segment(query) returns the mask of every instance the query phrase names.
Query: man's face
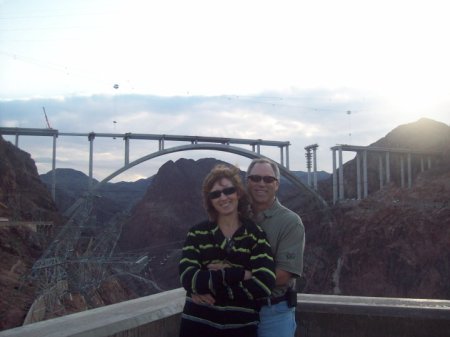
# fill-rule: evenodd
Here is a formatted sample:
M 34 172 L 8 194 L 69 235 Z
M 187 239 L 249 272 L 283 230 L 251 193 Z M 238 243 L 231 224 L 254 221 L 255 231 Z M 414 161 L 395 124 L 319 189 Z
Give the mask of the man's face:
M 261 181 L 257 182 L 249 178 L 247 180 L 248 191 L 252 199 L 252 201 L 256 209 L 260 211 L 270 208 L 274 200 L 277 191 L 279 187 L 279 181 L 276 179 L 271 182 L 267 182 L 263 180 L 271 180 L 267 178 L 265 179 L 255 179 Z M 249 173 L 249 177 L 256 176 L 256 178 L 263 177 L 270 177 L 275 178 L 275 174 L 270 164 L 264 163 L 256 163 L 253 167 Z

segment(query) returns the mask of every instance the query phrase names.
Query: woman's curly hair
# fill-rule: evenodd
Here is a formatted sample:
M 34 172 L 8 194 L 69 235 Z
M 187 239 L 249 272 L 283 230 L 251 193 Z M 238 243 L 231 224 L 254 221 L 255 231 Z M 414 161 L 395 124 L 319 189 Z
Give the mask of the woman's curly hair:
M 209 195 L 214 184 L 224 178 L 228 179 L 236 189 L 238 196 L 240 196 L 238 203 L 238 213 L 241 218 L 250 218 L 251 214 L 250 201 L 240 176 L 240 171 L 238 167 L 231 165 L 219 164 L 214 167 L 204 179 L 202 189 L 203 200 L 204 206 L 208 214 L 211 221 L 217 221 L 218 213 L 212 204 Z

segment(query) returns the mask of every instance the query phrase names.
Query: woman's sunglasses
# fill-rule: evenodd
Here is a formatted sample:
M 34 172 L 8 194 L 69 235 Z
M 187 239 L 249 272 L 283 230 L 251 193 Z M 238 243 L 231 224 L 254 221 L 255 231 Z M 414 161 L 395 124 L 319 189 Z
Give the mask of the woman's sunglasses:
M 265 176 L 255 175 L 251 175 L 247 178 L 253 182 L 257 183 L 261 181 L 262 180 L 266 183 L 268 184 L 273 183 L 273 182 L 278 180 L 278 179 L 272 176 Z
M 227 187 L 229 188 L 225 188 L 222 190 L 218 190 L 210 192 L 208 195 L 210 199 L 216 199 L 220 197 L 222 193 L 226 196 L 236 193 L 236 188 L 234 187 Z

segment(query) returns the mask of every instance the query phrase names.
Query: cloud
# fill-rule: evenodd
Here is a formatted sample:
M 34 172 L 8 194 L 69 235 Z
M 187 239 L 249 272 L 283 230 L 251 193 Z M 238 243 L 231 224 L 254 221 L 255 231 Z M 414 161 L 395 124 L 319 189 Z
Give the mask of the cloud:
M 24 100 L 0 100 L 0 127 L 45 128 L 46 124 L 42 108 L 45 107 L 51 127 L 62 133 L 114 133 L 123 134 L 127 132 L 135 133 L 202 136 L 289 141 L 290 169 L 305 170 L 304 147 L 314 143 L 318 143 L 318 169 L 331 172 L 331 153 L 328 149 L 338 143 L 350 143 L 360 145 L 370 145 L 400 124 L 412 122 L 420 118 L 420 113 L 411 117 L 373 96 L 344 88 L 340 90 L 291 90 L 280 93 L 272 91 L 250 96 L 225 95 L 217 96 L 182 96 L 166 97 L 147 95 L 100 95 L 47 98 L 32 98 Z M 96 137 L 94 141 L 94 178 L 101 180 L 124 165 L 124 142 L 121 137 L 111 138 Z M 88 172 L 89 142 L 87 137 L 59 136 L 57 140 L 57 167 L 71 167 L 84 172 Z M 121 181 L 154 174 L 165 161 L 182 157 L 198 158 L 207 157 L 226 158 L 234 163 L 247 164 L 247 159 L 230 154 L 204 151 L 191 151 L 157 158 L 120 176 Z M 51 170 L 52 139 L 43 137 L 28 137 L 22 136 L 18 145 L 31 154 L 36 161 L 40 174 Z M 134 140 L 130 140 L 130 161 L 135 160 L 158 150 L 158 141 Z M 448 123 L 448 114 L 439 110 L 430 113 L 427 117 Z M 264 147 L 261 153 L 279 161 L 280 149 Z M 166 147 L 185 144 L 178 142 L 165 142 Z M 243 145 L 244 149 L 251 150 L 250 146 Z M 13 142 L 13 137 L 3 137 Z

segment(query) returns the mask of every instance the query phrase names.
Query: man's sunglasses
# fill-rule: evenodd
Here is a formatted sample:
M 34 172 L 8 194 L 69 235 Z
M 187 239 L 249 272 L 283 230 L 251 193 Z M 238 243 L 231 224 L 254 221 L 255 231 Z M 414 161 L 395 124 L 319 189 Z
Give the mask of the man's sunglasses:
M 229 188 L 225 188 L 222 190 L 218 190 L 210 192 L 208 195 L 210 199 L 216 199 L 220 197 L 222 193 L 226 196 L 236 193 L 236 188 L 234 187 L 227 187 Z
M 269 184 L 275 182 L 273 181 L 278 181 L 278 179 L 272 176 L 265 176 L 255 175 L 251 175 L 247 178 L 253 182 L 257 183 L 261 181 L 262 179 L 265 183 Z

